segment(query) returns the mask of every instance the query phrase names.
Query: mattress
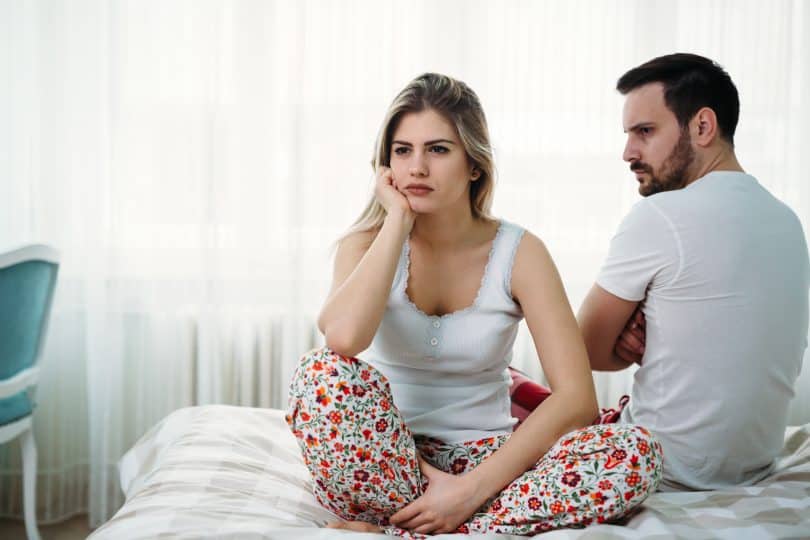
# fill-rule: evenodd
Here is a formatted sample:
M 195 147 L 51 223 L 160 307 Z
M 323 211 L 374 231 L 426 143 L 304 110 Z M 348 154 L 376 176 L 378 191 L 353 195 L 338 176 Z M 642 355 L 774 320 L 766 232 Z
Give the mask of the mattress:
M 337 518 L 318 504 L 311 492 L 311 482 L 296 443 L 286 425 L 280 410 L 211 405 L 176 410 L 148 432 L 119 461 L 121 486 L 127 499 L 119 511 L 88 538 L 95 540 L 174 538 L 261 539 L 346 539 L 360 534 L 321 527 Z M 715 538 L 741 539 L 784 538 L 810 538 L 810 424 L 787 429 L 784 448 L 772 475 L 757 485 L 710 492 L 683 492 L 657 493 L 648 498 L 640 511 L 620 524 L 597 524 L 584 529 L 557 530 L 541 535 L 544 540 L 569 539 L 688 538 L 692 540 Z M 502 540 L 525 537 L 491 534 L 474 536 Z M 438 535 L 433 538 L 459 540 L 464 535 Z M 364 534 L 363 538 L 387 538 L 383 535 Z

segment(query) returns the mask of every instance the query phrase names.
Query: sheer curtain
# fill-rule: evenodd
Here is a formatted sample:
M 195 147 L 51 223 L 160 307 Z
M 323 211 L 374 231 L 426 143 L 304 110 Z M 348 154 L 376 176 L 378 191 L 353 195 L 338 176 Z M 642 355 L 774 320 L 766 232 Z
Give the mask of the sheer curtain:
M 93 526 L 109 518 L 122 503 L 115 464 L 124 451 L 153 424 L 175 408 L 211 402 L 279 408 L 296 357 L 319 341 L 312 322 L 328 286 L 332 242 L 360 211 L 371 188 L 370 156 L 378 125 L 391 98 L 409 80 L 423 71 L 441 71 L 464 79 L 479 93 L 488 115 L 499 171 L 495 213 L 527 227 L 546 241 L 559 267 L 575 310 L 593 281 L 616 225 L 638 196 L 626 165 L 622 163 L 621 99 L 612 88 L 619 74 L 653 56 L 681 50 L 702 53 L 723 63 L 737 83 L 743 105 L 736 143 L 743 166 L 810 224 L 810 183 L 801 158 L 810 146 L 810 6 L 801 1 L 683 1 L 410 2 L 7 0 L 0 4 L 0 249 L 39 240 L 58 246 L 63 257 L 34 424 L 40 455 L 39 518 L 50 522 L 86 510 Z M 0 449 L 0 516 L 20 515 L 20 469 L 17 448 Z M 602 406 L 608 406 L 630 387 L 631 373 L 596 376 Z M 542 374 L 525 329 L 521 330 L 515 362 L 538 377 Z M 810 380 L 805 369 L 793 419 L 810 422 Z

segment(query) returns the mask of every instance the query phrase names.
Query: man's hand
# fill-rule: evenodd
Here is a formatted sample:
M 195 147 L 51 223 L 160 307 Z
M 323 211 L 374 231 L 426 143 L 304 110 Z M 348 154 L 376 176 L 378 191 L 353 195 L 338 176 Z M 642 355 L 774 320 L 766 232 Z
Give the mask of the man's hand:
M 641 365 L 645 349 L 646 335 L 646 321 L 640 305 L 630 318 L 621 333 L 615 344 L 614 350 L 614 354 L 621 359 L 629 363 L 636 363 Z
M 424 534 L 453 532 L 471 516 L 480 505 L 477 500 L 476 492 L 467 475 L 456 476 L 443 472 L 429 464 L 420 457 L 419 462 L 422 473 L 429 481 L 428 487 L 423 495 L 391 517 L 389 522 L 401 528 Z

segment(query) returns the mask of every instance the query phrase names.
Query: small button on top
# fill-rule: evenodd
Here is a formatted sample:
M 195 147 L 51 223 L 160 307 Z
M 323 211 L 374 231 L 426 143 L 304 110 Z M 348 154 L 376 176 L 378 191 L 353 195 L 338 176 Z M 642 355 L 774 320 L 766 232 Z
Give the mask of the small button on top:
M 438 343 L 438 339 L 434 337 L 434 338 L 431 339 L 430 342 L 431 345 L 436 346 Z
M 441 324 L 442 323 L 438 320 L 435 320 L 433 323 L 434 328 L 440 328 Z

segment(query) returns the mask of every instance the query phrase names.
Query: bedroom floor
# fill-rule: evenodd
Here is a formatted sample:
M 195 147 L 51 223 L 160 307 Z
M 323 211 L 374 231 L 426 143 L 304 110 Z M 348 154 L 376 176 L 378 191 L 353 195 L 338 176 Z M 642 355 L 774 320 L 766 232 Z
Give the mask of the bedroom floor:
M 91 529 L 87 526 L 87 515 L 79 515 L 60 523 L 49 525 L 40 525 L 39 530 L 42 540 L 83 540 L 91 533 Z M 20 520 L 4 519 L 0 519 L 0 538 L 7 540 L 26 540 L 24 523 Z

